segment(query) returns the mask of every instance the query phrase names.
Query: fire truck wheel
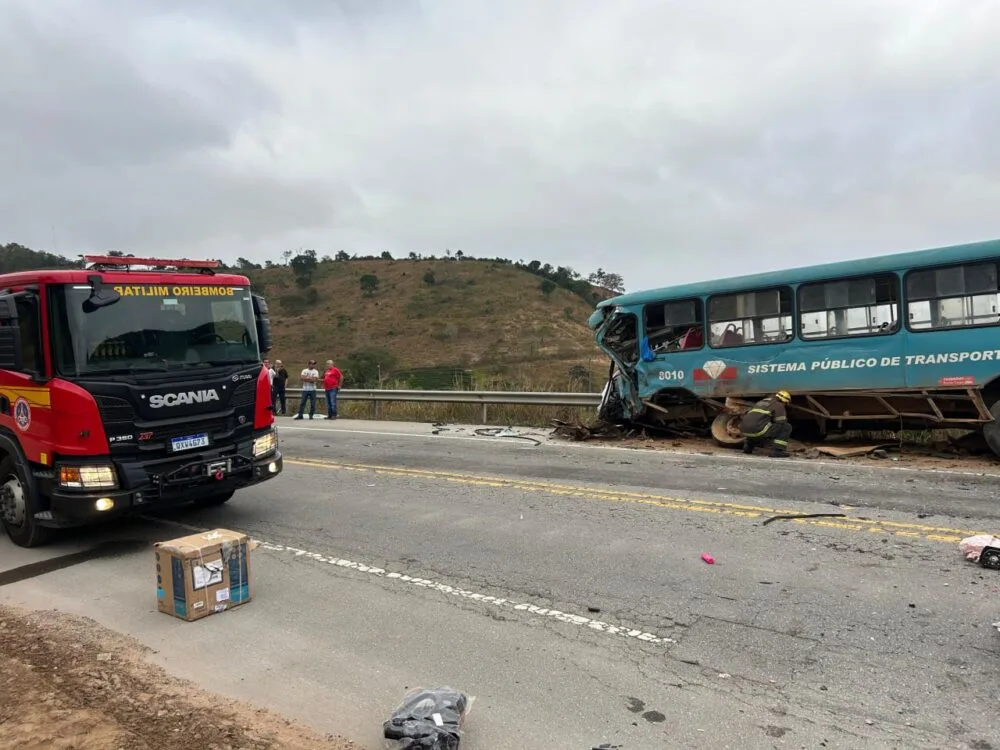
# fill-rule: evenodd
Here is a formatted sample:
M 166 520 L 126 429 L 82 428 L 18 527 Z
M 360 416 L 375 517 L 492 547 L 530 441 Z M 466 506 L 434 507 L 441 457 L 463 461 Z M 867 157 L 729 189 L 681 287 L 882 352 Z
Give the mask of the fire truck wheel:
M 233 490 L 193 501 L 196 507 L 213 507 L 223 505 L 235 494 Z
M 34 516 L 36 505 L 35 499 L 30 496 L 17 465 L 11 457 L 7 456 L 0 463 L 0 518 L 8 535 L 15 544 L 24 547 L 33 547 L 42 545 L 47 541 L 51 533 L 51 529 L 39 525 Z

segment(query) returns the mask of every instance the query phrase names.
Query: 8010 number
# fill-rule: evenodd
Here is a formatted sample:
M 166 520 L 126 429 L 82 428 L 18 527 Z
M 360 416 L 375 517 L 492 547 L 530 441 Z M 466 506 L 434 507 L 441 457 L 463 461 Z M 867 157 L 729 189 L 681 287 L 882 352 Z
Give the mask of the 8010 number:
M 671 371 L 658 371 L 658 379 L 661 381 L 682 381 L 685 377 L 685 372 L 682 370 L 675 370 Z

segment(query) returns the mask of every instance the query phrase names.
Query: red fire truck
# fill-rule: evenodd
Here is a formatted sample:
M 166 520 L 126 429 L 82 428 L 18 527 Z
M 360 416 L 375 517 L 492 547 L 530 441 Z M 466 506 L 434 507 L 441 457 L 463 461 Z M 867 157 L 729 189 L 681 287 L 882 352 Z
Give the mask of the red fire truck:
M 261 353 L 270 349 L 270 326 L 265 299 L 252 293 L 246 276 L 216 273 L 218 262 L 87 255 L 83 269 L 26 271 L 0 275 L 0 519 L 10 539 L 24 548 L 44 544 L 52 528 L 85 525 L 105 519 L 192 502 L 201 506 L 223 504 L 239 489 L 273 478 L 283 469 L 275 431 L 268 374 L 262 367 Z

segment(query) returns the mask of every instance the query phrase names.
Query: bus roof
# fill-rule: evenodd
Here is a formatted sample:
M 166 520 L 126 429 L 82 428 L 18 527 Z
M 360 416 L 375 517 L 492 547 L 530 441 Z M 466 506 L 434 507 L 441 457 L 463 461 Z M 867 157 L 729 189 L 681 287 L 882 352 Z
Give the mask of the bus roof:
M 882 272 L 904 271 L 912 267 L 926 266 L 973 261 L 990 257 L 1000 257 L 1000 239 L 900 253 L 795 268 L 644 290 L 617 296 L 598 303 L 598 308 L 622 305 L 639 305 L 664 300 L 740 291 L 772 286 L 794 284 Z

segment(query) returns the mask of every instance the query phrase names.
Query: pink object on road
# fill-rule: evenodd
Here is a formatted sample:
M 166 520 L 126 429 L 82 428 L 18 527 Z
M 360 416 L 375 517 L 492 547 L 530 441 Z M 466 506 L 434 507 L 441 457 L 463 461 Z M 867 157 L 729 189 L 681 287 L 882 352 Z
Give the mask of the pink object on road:
M 714 564 L 715 560 L 713 556 L 707 553 L 703 553 L 701 556 L 701 559 L 708 564 Z

